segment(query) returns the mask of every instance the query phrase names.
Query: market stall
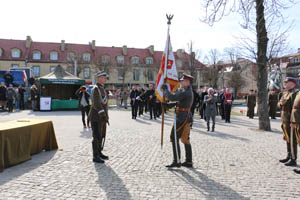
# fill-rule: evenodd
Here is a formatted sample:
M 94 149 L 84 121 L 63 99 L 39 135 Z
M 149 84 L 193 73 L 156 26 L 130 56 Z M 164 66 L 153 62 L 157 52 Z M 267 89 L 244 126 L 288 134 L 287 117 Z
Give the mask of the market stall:
M 83 80 L 67 72 L 59 65 L 54 71 L 40 78 L 39 78 L 38 82 L 40 90 L 41 95 L 40 102 L 40 106 L 41 110 L 47 110 L 52 109 L 50 110 L 69 109 L 74 109 L 78 108 L 78 102 L 77 98 L 75 94 L 76 91 L 80 86 L 85 84 L 85 80 Z

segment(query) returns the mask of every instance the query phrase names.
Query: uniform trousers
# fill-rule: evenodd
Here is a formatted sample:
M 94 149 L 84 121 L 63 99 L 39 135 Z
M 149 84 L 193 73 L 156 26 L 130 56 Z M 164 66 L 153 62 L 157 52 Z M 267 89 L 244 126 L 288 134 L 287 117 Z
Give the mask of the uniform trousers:
M 289 153 L 292 157 L 292 149 L 293 147 L 294 156 L 296 156 L 292 159 L 297 159 L 297 141 L 295 128 L 293 134 L 293 138 L 291 138 L 291 130 L 290 123 L 283 123 L 282 126 L 281 125 L 284 134 L 284 138 L 286 141 L 287 147 L 287 149 L 288 155 Z M 293 144 L 291 147 L 291 142 L 293 142 Z
M 104 147 L 103 141 L 106 136 L 106 122 L 98 122 L 92 121 L 91 123 L 93 135 L 92 145 L 93 153 L 93 157 L 95 158 L 99 157 Z

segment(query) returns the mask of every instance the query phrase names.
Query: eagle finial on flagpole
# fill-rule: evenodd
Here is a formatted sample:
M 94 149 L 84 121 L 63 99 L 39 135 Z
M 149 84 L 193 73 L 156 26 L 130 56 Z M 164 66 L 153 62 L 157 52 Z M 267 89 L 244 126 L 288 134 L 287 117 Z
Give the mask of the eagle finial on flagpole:
M 166 14 L 166 16 L 168 20 L 167 24 L 170 25 L 171 24 L 171 20 L 172 20 L 174 15 L 168 14 L 170 15 Z

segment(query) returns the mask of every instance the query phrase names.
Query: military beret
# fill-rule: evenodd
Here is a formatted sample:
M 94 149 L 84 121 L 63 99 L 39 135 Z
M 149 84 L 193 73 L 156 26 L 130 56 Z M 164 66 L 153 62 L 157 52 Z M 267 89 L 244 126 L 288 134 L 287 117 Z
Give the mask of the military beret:
M 296 79 L 292 77 L 285 77 L 287 78 L 283 81 L 286 82 L 295 82 L 293 83 L 297 84 L 297 79 Z
M 102 76 L 107 77 L 107 73 L 104 71 L 99 72 L 97 73 L 97 77 L 101 77 Z
M 195 78 L 193 76 L 189 75 L 184 73 L 181 78 L 180 81 L 187 80 L 193 81 L 192 80 Z

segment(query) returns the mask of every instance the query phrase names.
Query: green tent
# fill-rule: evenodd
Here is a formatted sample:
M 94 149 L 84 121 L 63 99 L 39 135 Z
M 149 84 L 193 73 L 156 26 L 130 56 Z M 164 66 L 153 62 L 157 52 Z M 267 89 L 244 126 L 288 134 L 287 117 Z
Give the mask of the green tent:
M 54 71 L 44 76 L 39 78 L 40 89 L 41 91 L 41 96 L 47 97 L 51 97 L 52 98 L 51 105 L 51 110 L 64 109 L 74 109 L 78 108 L 78 102 L 77 97 L 75 94 L 76 91 L 80 86 L 85 84 L 85 80 L 79 78 L 66 71 L 59 65 L 58 65 Z

